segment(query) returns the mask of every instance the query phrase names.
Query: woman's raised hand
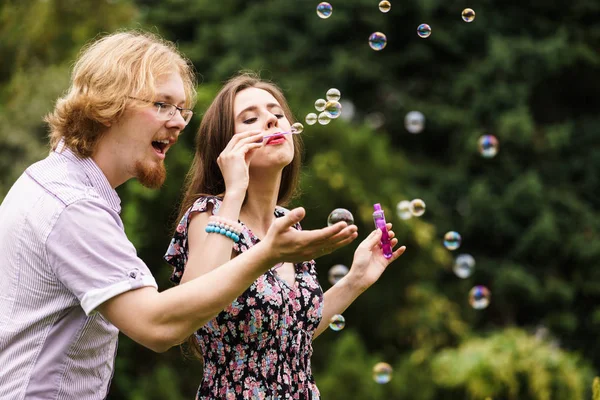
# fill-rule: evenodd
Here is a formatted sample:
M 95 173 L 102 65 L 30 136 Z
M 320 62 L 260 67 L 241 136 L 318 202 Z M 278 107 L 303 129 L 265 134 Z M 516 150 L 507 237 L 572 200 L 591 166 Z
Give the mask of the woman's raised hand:
M 235 134 L 216 160 L 223 176 L 227 192 L 243 191 L 244 194 L 247 189 L 249 180 L 249 164 L 255 153 L 256 149 L 263 146 L 262 134 L 262 130 L 253 130 Z
M 351 279 L 364 291 L 379 279 L 382 274 L 389 265 L 403 254 L 407 247 L 402 246 L 395 250 L 391 258 L 387 259 L 384 257 L 380 242 L 382 234 L 380 229 L 375 229 L 356 249 L 352 266 L 346 278 Z M 394 237 L 395 233 L 391 230 L 392 224 L 387 222 L 386 227 L 391 241 L 392 249 L 398 244 L 398 240 Z

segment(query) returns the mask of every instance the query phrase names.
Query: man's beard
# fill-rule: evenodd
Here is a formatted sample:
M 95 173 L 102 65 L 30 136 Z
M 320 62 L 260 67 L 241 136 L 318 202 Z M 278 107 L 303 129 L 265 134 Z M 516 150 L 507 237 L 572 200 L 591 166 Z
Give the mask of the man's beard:
M 151 189 L 156 189 L 161 187 L 164 182 L 166 178 L 166 168 L 163 161 L 157 164 L 145 164 L 137 160 L 135 167 L 136 176 L 140 183 L 144 186 Z

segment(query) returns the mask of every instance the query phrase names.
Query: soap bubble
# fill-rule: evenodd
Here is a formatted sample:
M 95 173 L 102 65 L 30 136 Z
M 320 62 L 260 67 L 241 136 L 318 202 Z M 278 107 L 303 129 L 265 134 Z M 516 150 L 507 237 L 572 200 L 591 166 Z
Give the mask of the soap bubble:
M 444 246 L 449 250 L 455 250 L 459 248 L 461 244 L 462 239 L 460 234 L 458 232 L 452 231 L 448 231 L 444 236 Z
M 305 122 L 309 125 L 314 125 L 317 121 L 317 114 L 313 113 L 310 113 L 306 115 Z
M 396 211 L 399 218 L 403 220 L 407 220 L 411 218 L 412 218 L 411 206 L 411 202 L 407 201 L 408 200 L 403 200 L 398 203 L 396 207 Z
M 349 270 L 347 266 L 340 264 L 338 264 L 331 267 L 328 272 L 328 279 L 331 285 L 334 285 L 341 279 L 349 272 Z
M 477 285 L 472 288 L 469 293 L 469 303 L 474 309 L 479 310 L 487 308 L 490 302 L 491 293 L 487 287 L 481 285 Z
M 453 268 L 453 270 L 456 276 L 460 278 L 465 279 L 469 277 L 473 274 L 475 265 L 475 261 L 473 257 L 469 254 L 461 254 L 456 257 Z
M 370 35 L 369 40 L 369 46 L 374 50 L 379 51 L 383 49 L 387 44 L 387 40 L 386 35 L 380 32 L 375 32 Z
M 331 226 L 341 221 L 345 221 L 349 225 L 353 224 L 354 220 L 353 216 L 351 212 L 343 208 L 334 209 L 329 215 L 327 222 L 328 226 Z
M 410 203 L 410 211 L 412 215 L 418 217 L 422 216 L 425 212 L 426 206 L 424 201 L 420 199 L 413 199 Z
M 372 112 L 365 117 L 365 122 L 371 129 L 375 130 L 381 128 L 385 123 L 385 115 L 381 112 Z
M 404 121 L 406 130 L 413 134 L 417 134 L 421 132 L 424 128 L 425 122 L 425 117 L 421 112 L 417 111 L 412 111 L 407 113 Z
M 329 327 L 334 331 L 339 331 L 345 328 L 345 318 L 340 314 L 334 314 L 330 320 Z
M 326 93 L 326 97 L 328 101 L 336 102 L 340 100 L 341 96 L 341 94 L 339 90 L 335 88 L 330 88 Z
M 480 154 L 485 158 L 493 158 L 497 154 L 498 150 L 498 141 L 496 137 L 492 135 L 484 135 L 479 138 L 478 145 Z
M 354 104 L 350 101 L 346 99 L 345 100 L 341 100 L 340 103 L 341 104 L 344 111 L 344 113 L 339 117 L 342 119 L 348 121 L 352 120 L 354 116 L 355 112 L 355 108 Z
M 322 2 L 320 3 L 319 3 L 316 9 L 317 14 L 320 18 L 325 19 L 329 18 L 331 16 L 332 12 L 332 5 L 326 2 Z
M 295 122 L 297 123 L 292 124 L 291 128 L 291 132 L 297 134 L 299 134 L 303 132 L 304 126 L 299 122 Z
M 336 101 L 330 101 L 326 104 L 324 112 L 332 119 L 334 119 L 338 118 L 341 114 L 342 107 L 340 103 Z
M 419 37 L 424 38 L 428 38 L 431 34 L 431 27 L 427 24 L 422 24 L 418 26 L 417 31 Z
M 475 18 L 475 13 L 473 9 L 469 8 L 465 8 L 462 12 L 461 17 L 462 15 L 462 19 L 466 22 L 472 22 Z
M 324 111 L 327 101 L 323 99 L 320 99 L 316 100 L 314 105 L 316 110 L 320 112 Z
M 327 113 L 325 112 L 321 112 L 318 117 L 318 120 L 319 124 L 324 125 L 326 125 L 330 123 L 331 119 Z
M 391 380 L 393 371 L 392 367 L 387 363 L 381 362 L 376 364 L 373 368 L 373 378 L 377 384 L 386 384 Z
M 385 13 L 389 12 L 391 8 L 391 4 L 390 2 L 386 0 L 382 0 L 379 4 L 379 10 L 384 13 Z

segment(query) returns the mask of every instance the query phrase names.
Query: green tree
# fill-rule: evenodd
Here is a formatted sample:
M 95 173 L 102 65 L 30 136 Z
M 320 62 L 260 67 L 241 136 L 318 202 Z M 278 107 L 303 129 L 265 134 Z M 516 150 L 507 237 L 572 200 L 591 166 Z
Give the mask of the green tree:
M 376 0 L 348 0 L 333 4 L 334 14 L 326 21 L 315 16 L 316 3 L 267 0 L 213 2 L 205 0 L 156 0 L 79 2 L 55 0 L 21 2 L 6 0 L 0 6 L 0 199 L 25 167 L 46 154 L 46 129 L 40 120 L 67 85 L 69 66 L 82 44 L 101 32 L 140 25 L 176 41 L 194 63 L 201 78 L 196 116 L 167 158 L 169 177 L 162 191 L 149 191 L 132 181 L 119 189 L 127 232 L 163 288 L 169 287 L 169 269 L 160 259 L 170 239 L 182 182 L 192 156 L 193 137 L 203 112 L 224 80 L 242 68 L 254 69 L 281 85 L 300 121 L 329 87 L 337 87 L 356 110 L 351 118 L 347 102 L 340 118 L 325 126 L 305 126 L 306 153 L 301 196 L 295 203 L 307 207 L 306 228 L 323 227 L 330 211 L 339 206 L 353 211 L 362 239 L 370 232 L 372 203 L 380 202 L 407 252 L 345 313 L 348 330 L 325 334 L 314 343 L 313 366 L 324 398 L 456 399 L 461 398 L 577 399 L 590 397 L 592 371 L 600 369 L 600 350 L 595 336 L 600 323 L 600 264 L 599 168 L 600 42 L 600 3 L 583 0 L 562 4 L 543 2 L 493 4 L 489 2 L 477 3 L 475 22 L 461 22 L 460 11 L 469 4 L 438 1 L 393 3 L 390 13 L 379 13 Z M 110 399 L 155 398 L 171 399 L 192 398 L 202 375 L 200 363 L 184 360 L 178 348 L 159 356 L 122 338 Z M 464 239 L 460 250 L 476 257 L 475 275 L 463 280 L 452 275 L 453 254 L 442 247 L 441 238 L 447 230 L 458 230 Z M 425 216 L 404 221 L 394 215 L 396 202 L 419 197 L 427 203 Z M 327 289 L 327 267 L 339 263 L 351 265 L 354 244 L 317 262 L 322 284 Z M 466 296 L 474 284 L 485 284 L 493 291 L 491 304 L 486 310 L 472 310 Z M 383 359 L 394 367 L 393 381 L 383 387 L 371 382 L 371 365 Z M 477 139 L 483 134 L 496 134 L 501 148 L 496 158 L 484 159 L 477 152 Z M 425 131 L 413 136 L 403 128 L 406 112 L 419 109 L 426 117 Z M 389 41 L 385 49 L 375 53 L 366 43 L 373 31 L 385 32 Z M 425 21 L 434 29 L 429 39 L 420 39 L 414 30 Z M 524 333 L 548 330 L 551 343 Z

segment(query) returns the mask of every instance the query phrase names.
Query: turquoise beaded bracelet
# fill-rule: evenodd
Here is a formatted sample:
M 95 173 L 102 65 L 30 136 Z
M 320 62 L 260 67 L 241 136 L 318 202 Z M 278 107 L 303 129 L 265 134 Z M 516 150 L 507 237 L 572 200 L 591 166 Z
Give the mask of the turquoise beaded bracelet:
M 205 230 L 208 233 L 217 233 L 225 236 L 231 239 L 236 243 L 239 242 L 241 233 L 241 227 L 238 223 L 234 224 L 221 218 L 218 219 L 213 216 L 209 220 L 208 224 Z

